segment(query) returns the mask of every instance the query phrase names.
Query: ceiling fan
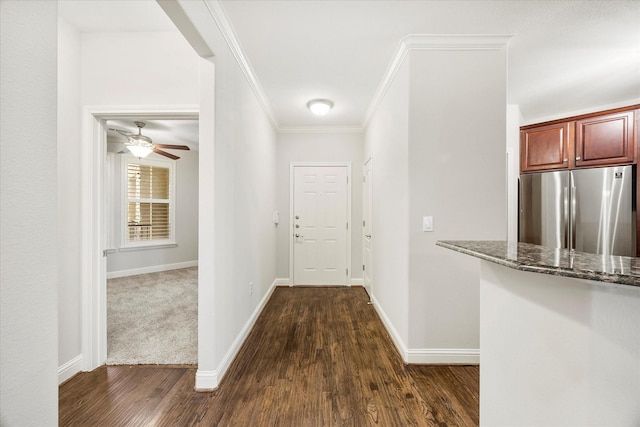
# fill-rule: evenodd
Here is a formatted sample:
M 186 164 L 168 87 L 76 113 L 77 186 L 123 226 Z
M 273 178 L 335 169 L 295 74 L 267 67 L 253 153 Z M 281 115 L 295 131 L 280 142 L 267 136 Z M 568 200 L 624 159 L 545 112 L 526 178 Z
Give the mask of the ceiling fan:
M 152 152 L 169 158 L 175 160 L 181 158 L 161 149 L 184 150 L 190 150 L 189 146 L 183 145 L 157 144 L 152 142 L 152 139 L 147 136 L 141 134 L 142 127 L 145 127 L 145 123 L 140 121 L 135 121 L 134 123 L 138 128 L 138 132 L 137 134 L 124 131 L 119 129 L 111 128 L 109 129 L 119 133 L 127 138 L 129 142 L 125 142 L 126 148 L 118 153 L 124 153 L 129 152 L 139 158 L 145 157 Z

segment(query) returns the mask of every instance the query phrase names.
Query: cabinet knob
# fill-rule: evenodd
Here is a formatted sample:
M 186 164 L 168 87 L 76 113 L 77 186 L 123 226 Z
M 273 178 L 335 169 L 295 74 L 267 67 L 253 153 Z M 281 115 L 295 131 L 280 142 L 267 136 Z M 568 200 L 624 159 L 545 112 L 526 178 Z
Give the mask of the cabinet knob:
M 566 163 L 568 162 L 568 159 L 566 158 L 564 158 L 563 162 Z
M 581 158 L 579 155 L 577 158 L 576 156 L 576 161 L 580 161 L 581 159 Z

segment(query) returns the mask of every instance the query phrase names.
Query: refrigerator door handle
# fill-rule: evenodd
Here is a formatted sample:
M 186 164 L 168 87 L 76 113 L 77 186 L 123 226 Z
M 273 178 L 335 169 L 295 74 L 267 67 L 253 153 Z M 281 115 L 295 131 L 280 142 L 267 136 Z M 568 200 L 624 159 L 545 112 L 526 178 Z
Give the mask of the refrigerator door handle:
M 569 249 L 574 251 L 576 247 L 576 214 L 577 210 L 576 191 L 576 187 L 572 185 L 571 190 L 571 211 L 570 209 L 571 221 L 570 238 L 571 244 Z
M 563 225 L 563 248 L 569 248 L 569 195 L 567 187 L 563 187 L 563 211 L 562 213 L 563 217 L 562 221 Z

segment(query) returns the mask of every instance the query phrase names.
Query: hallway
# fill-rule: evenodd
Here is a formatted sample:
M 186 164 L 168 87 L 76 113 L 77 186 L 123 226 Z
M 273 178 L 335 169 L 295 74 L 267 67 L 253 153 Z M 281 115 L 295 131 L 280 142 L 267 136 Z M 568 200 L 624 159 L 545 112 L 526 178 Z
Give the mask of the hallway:
M 284 426 L 376 425 L 384 426 L 433 425 L 475 426 L 479 421 L 479 370 L 477 366 L 404 366 L 362 287 L 319 288 L 309 287 L 279 287 L 274 292 L 245 343 L 216 391 L 212 393 L 193 392 L 195 369 L 190 367 L 166 367 L 142 366 L 102 367 L 90 373 L 81 373 L 60 387 L 60 426 L 103 425 L 239 426 L 243 425 Z

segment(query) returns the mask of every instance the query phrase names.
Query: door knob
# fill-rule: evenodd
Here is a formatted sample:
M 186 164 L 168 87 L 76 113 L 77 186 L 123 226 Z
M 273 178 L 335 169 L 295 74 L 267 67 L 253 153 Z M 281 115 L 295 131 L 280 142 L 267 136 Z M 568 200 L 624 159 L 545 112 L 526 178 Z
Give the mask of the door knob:
M 371 239 L 371 235 L 365 235 L 365 237 L 369 238 L 370 239 Z
M 298 238 L 304 237 L 302 235 L 296 234 L 295 233 L 295 237 Z
M 295 228 L 299 228 L 300 226 L 301 225 L 297 224 L 296 223 Z
M 296 220 L 300 218 L 299 217 L 297 214 L 295 217 Z

